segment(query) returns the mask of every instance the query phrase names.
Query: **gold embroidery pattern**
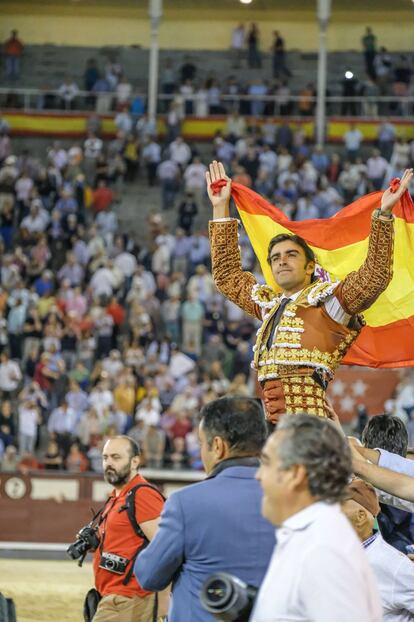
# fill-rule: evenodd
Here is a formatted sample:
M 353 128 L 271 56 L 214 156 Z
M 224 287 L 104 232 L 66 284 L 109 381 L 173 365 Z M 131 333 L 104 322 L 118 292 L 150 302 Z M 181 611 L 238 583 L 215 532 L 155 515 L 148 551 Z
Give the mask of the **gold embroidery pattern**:
M 309 377 L 297 376 L 294 376 L 282 379 L 283 390 L 285 395 L 286 411 L 287 414 L 294 414 L 305 413 L 323 417 L 326 416 L 324 410 L 324 392 L 320 386 Z
M 304 323 L 302 319 L 297 317 L 291 317 L 283 315 L 280 322 L 277 334 L 276 341 L 269 350 L 265 349 L 266 335 L 259 329 L 258 334 L 258 342 L 263 344 L 260 349 L 256 347 L 252 367 L 258 370 L 258 380 L 263 381 L 270 378 L 279 378 L 280 366 L 290 368 L 293 375 L 295 366 L 308 367 L 310 376 L 316 368 L 323 370 L 329 378 L 333 377 L 335 371 L 347 351 L 359 334 L 356 330 L 347 335 L 332 353 L 319 351 L 315 348 L 311 350 L 301 347 L 302 332 L 287 332 L 286 327 L 304 328 Z M 297 305 L 288 305 L 286 309 L 296 311 Z
M 340 286 L 338 298 L 346 311 L 352 315 L 362 312 L 370 307 L 387 287 L 392 278 L 393 250 L 393 237 L 394 229 L 393 220 L 388 221 L 382 220 L 373 216 L 372 220 L 368 251 L 365 262 L 358 270 L 347 275 Z
M 256 280 L 253 274 L 243 271 L 240 258 L 240 250 L 238 244 L 238 223 L 236 219 L 223 222 L 209 221 L 209 234 L 211 247 L 212 269 L 212 275 L 217 288 L 225 296 L 250 315 L 262 320 L 262 314 L 260 309 L 251 298 L 252 289 L 256 284 Z
M 251 297 L 254 302 L 260 306 L 264 308 L 270 308 L 275 305 L 278 301 L 278 296 L 270 286 L 257 283 L 253 287 L 251 293 Z

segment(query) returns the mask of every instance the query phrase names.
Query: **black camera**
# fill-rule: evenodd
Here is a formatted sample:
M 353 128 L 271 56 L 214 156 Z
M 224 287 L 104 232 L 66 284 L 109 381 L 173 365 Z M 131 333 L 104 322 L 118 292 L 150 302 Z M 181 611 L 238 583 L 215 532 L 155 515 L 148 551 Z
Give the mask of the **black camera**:
M 114 573 L 122 575 L 125 571 L 129 561 L 128 559 L 118 555 L 111 553 L 103 552 L 101 556 L 99 567 Z
M 99 534 L 97 528 L 89 524 L 84 527 L 78 532 L 76 541 L 68 546 L 67 553 L 70 558 L 74 560 L 80 559 L 79 563 L 80 567 L 88 551 L 94 551 L 98 548 L 100 541 Z
M 214 616 L 218 620 L 225 622 L 248 622 L 258 590 L 254 587 L 245 583 L 237 577 L 226 573 L 217 573 L 212 575 L 204 582 L 200 596 L 201 603 L 204 609 Z

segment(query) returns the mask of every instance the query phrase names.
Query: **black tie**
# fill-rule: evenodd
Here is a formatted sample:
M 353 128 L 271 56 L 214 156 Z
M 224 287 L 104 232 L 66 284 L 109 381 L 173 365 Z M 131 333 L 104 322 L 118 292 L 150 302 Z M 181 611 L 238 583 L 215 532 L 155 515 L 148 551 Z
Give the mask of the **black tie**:
M 287 305 L 292 300 L 289 298 L 284 298 L 281 302 L 277 310 L 272 319 L 271 328 L 269 336 L 267 340 L 267 351 L 272 347 L 275 332 L 279 322 L 284 310 Z

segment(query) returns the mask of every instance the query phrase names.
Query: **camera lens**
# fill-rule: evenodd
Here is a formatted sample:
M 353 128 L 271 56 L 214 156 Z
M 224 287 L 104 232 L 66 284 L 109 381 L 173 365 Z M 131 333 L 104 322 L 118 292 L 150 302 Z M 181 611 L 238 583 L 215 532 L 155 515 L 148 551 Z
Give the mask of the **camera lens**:
M 105 562 L 105 564 L 108 570 L 112 570 L 116 567 L 116 563 L 115 561 L 110 559 L 106 559 Z
M 201 590 L 200 599 L 202 605 L 205 610 L 212 614 L 214 618 L 223 622 L 247 622 L 251 612 L 256 590 L 242 581 L 238 578 L 227 573 L 217 573 L 210 576 L 205 582 Z
M 76 560 L 80 558 L 85 553 L 87 546 L 86 548 L 86 543 L 80 540 L 68 546 L 67 553 L 68 555 L 71 559 Z
M 222 578 L 218 578 L 213 580 L 205 587 L 205 593 L 206 599 L 211 606 L 220 607 L 224 606 L 228 603 L 231 598 L 233 591 L 232 586 L 229 581 Z

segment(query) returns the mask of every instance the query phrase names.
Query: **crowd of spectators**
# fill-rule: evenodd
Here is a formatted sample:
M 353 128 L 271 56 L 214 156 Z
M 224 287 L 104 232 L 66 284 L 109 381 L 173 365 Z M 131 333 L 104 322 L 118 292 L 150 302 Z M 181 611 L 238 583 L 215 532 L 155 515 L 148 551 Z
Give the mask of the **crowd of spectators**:
M 205 233 L 191 229 L 191 215 L 182 210 L 180 220 L 184 227 L 172 232 L 164 225 L 162 214 L 150 214 L 146 222 L 146 243 L 139 247 L 133 234 L 119 234 L 118 215 L 124 180 L 131 171 L 131 139 L 138 145 L 139 137 L 120 134 L 107 144 L 91 132 L 83 143 L 66 147 L 54 141 L 41 161 L 26 151 L 16 156 L 7 129 L 3 124 L 0 141 L 0 248 L 1 278 L 0 301 L 0 451 L 3 469 L 33 467 L 74 470 L 101 469 L 101 444 L 113 435 L 126 432 L 142 444 L 147 465 L 200 468 L 198 443 L 193 429 L 199 407 L 212 398 L 229 393 L 247 393 L 253 323 L 215 291 L 209 269 L 209 244 Z M 146 158 L 145 145 L 136 159 Z
M 395 126 L 388 119 L 379 125 L 375 145 L 364 144 L 364 137 L 357 125 L 351 123 L 343 138 L 343 144 L 334 152 L 308 143 L 301 124 L 293 126 L 286 122 L 276 123 L 272 120 L 262 125 L 250 124 L 238 113 L 229 114 L 223 131 L 218 131 L 214 138 L 212 156 L 223 163 L 234 180 L 252 188 L 278 206 L 291 218 L 296 220 L 330 217 L 357 197 L 385 187 L 393 177 L 401 176 L 402 172 L 414 164 L 414 142 L 398 134 Z M 142 162 L 146 167 L 149 186 L 159 183 L 163 210 L 175 208 L 178 213 L 177 223 L 188 235 L 193 232 L 194 220 L 205 207 L 205 179 L 206 167 L 196 146 L 187 143 L 180 134 L 180 123 L 169 126 L 166 146 L 149 135 L 148 121 L 143 118 L 137 125 L 142 143 Z

